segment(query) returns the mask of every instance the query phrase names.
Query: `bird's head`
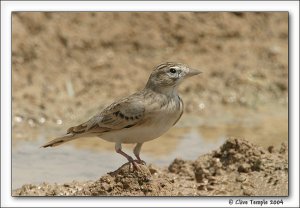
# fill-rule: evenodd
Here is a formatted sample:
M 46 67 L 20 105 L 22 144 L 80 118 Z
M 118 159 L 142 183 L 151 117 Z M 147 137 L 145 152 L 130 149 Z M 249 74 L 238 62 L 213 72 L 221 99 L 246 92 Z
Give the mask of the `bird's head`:
M 196 75 L 200 74 L 201 72 L 195 69 L 193 69 L 183 64 L 179 63 L 168 62 L 159 65 L 154 69 L 150 76 L 147 84 L 146 87 L 152 89 L 156 91 L 162 91 L 160 92 L 168 91 L 176 89 L 181 82 L 187 78 Z

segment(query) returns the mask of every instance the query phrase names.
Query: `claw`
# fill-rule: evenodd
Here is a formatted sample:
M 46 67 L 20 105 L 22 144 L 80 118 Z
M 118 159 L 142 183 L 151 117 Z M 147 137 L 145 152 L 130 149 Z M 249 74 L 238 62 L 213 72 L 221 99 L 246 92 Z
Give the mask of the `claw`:
M 131 161 L 130 162 L 130 169 L 132 169 L 134 171 L 140 171 L 140 166 L 139 168 L 138 163 L 135 163 L 137 162 L 133 160 Z
M 135 154 L 135 155 L 137 159 L 137 161 L 136 159 L 137 163 L 141 164 L 146 165 L 146 162 L 141 159 L 138 154 Z
M 141 160 L 137 160 L 138 165 L 139 164 L 146 165 L 146 162 L 140 159 Z

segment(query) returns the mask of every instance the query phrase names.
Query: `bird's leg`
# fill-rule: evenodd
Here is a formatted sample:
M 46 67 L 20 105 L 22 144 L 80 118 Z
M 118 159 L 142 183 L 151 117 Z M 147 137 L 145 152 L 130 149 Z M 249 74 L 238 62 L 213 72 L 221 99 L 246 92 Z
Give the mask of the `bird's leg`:
M 133 153 L 134 151 L 134 154 L 138 160 L 138 163 L 142 164 L 146 164 L 143 160 L 142 161 L 139 155 L 141 150 L 141 148 L 143 144 L 144 143 L 137 143 L 137 145 L 135 147 Z
M 121 143 L 117 143 L 116 142 L 115 147 L 116 152 L 122 155 L 133 165 L 134 169 L 137 169 L 138 171 L 139 167 L 138 166 L 131 156 L 130 156 L 124 152 L 123 153 Z

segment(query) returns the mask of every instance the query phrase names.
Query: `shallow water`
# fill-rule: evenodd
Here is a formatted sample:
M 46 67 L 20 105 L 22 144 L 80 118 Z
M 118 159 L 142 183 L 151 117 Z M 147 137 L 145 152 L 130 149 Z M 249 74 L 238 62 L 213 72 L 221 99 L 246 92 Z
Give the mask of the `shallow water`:
M 151 163 L 161 167 L 166 167 L 176 158 L 180 158 L 188 160 L 194 160 L 201 155 L 208 153 L 216 149 L 230 136 L 240 137 L 245 138 L 256 144 L 266 147 L 272 145 L 276 146 L 288 141 L 288 121 L 286 109 L 273 110 L 269 108 L 266 112 L 262 110 L 258 113 L 255 111 L 240 112 L 231 110 L 222 114 L 213 116 L 202 116 L 185 115 L 178 124 L 161 137 L 152 141 L 145 143 L 142 148 L 141 157 L 149 164 Z M 53 182 L 61 183 L 70 182 L 73 180 L 83 181 L 88 180 L 96 180 L 106 173 L 115 170 L 127 161 L 124 157 L 114 152 L 114 144 L 102 140 L 98 138 L 85 138 L 73 141 L 55 148 L 38 148 L 47 141 L 54 135 L 58 135 L 58 129 L 65 129 L 65 126 L 61 125 L 56 128 L 49 130 L 49 128 L 37 128 L 31 132 L 34 139 L 28 141 L 16 139 L 19 132 L 13 132 L 15 137 L 13 140 L 12 157 L 12 188 L 15 189 L 25 184 L 32 183 L 36 184 L 44 182 L 55 183 Z M 123 150 L 132 156 L 133 145 L 123 145 Z

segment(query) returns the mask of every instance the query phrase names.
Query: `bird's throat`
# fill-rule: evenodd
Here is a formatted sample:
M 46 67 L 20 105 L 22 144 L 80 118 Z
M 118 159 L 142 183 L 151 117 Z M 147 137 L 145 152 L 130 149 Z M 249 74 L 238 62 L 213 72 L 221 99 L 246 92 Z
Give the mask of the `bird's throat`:
M 169 97 L 177 96 L 177 86 L 153 86 L 153 84 L 150 88 L 149 86 L 147 87 L 146 85 L 146 88 L 150 89 L 155 92 L 161 94 L 163 94 Z

